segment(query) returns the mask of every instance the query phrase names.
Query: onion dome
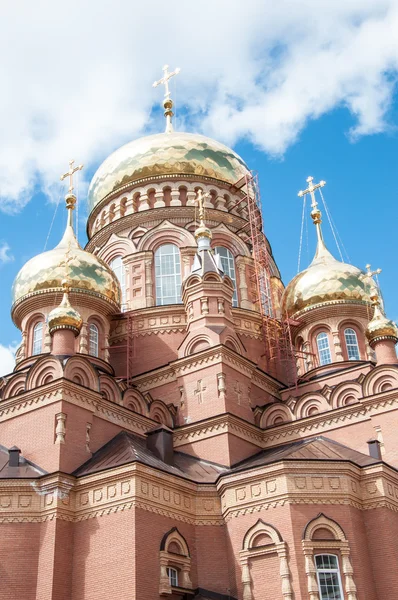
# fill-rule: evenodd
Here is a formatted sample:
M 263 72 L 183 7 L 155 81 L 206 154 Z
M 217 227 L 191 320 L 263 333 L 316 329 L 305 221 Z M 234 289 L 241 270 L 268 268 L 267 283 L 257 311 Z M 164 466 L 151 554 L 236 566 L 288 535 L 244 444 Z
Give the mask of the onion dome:
M 74 233 L 72 222 L 72 214 L 76 201 L 74 194 L 67 194 L 66 199 L 66 207 L 68 211 L 68 216 L 66 230 L 60 242 L 54 249 L 35 256 L 25 264 L 19 272 L 13 284 L 13 303 L 12 312 L 15 321 L 15 313 L 20 304 L 26 299 L 48 293 L 62 293 L 66 268 L 68 273 L 70 292 L 94 297 L 104 300 L 115 310 L 120 309 L 121 291 L 117 277 L 104 261 L 81 248 Z
M 243 160 L 231 149 L 217 141 L 199 134 L 185 133 L 171 131 L 140 138 L 129 143 L 117 150 L 104 161 L 95 174 L 91 182 L 88 193 L 89 212 L 106 197 L 117 191 L 121 191 L 132 183 L 137 184 L 142 181 L 166 176 L 172 178 L 203 178 L 233 184 L 247 174 L 249 170 Z
M 54 309 L 49 313 L 48 320 L 49 331 L 51 335 L 57 330 L 64 329 L 72 330 L 76 336 L 79 335 L 83 322 L 81 316 L 78 311 L 73 308 L 70 303 L 68 297 L 69 283 L 66 279 L 62 282 L 64 290 L 64 294 L 60 305 Z
M 394 343 L 398 342 L 398 330 L 396 324 L 391 320 L 386 317 L 380 303 L 378 294 L 376 289 L 374 288 L 371 294 L 372 305 L 374 306 L 374 314 L 372 320 L 370 321 L 366 330 L 366 336 L 371 346 L 376 342 L 379 341 L 388 339 L 394 341 Z
M 369 304 L 370 300 L 365 273 L 357 267 L 337 260 L 333 256 L 326 247 L 323 238 L 321 226 L 321 211 L 317 208 L 317 204 L 313 196 L 311 216 L 316 227 L 317 235 L 317 247 L 315 256 L 309 267 L 295 276 L 285 289 L 282 298 L 282 311 L 288 315 L 292 316 L 302 311 L 311 309 L 322 305 L 345 303 L 354 303 Z M 310 183 L 309 190 L 313 194 L 312 178 L 307 178 Z M 324 185 L 325 181 L 320 183 Z

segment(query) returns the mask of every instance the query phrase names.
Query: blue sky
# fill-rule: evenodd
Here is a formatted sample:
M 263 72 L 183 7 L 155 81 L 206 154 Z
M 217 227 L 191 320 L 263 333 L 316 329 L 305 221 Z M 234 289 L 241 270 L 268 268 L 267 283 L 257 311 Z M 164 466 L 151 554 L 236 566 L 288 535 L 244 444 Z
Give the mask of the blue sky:
M 396 177 L 398 99 L 395 86 L 398 69 L 398 3 L 394 0 L 322 0 L 267 2 L 205 1 L 212 13 L 201 10 L 194 25 L 178 0 L 172 20 L 164 3 L 155 1 L 138 9 L 125 0 L 114 3 L 100 0 L 93 5 L 72 2 L 71 10 L 61 19 L 53 2 L 43 1 L 38 9 L 26 1 L 25 12 L 10 6 L 0 25 L 0 50 L 4 58 L 0 71 L 5 87 L 0 102 L 0 128 L 3 137 L 0 152 L 0 364 L 10 359 L 6 349 L 19 341 L 19 333 L 10 321 L 11 285 L 18 270 L 32 256 L 43 251 L 54 214 L 55 201 L 64 193 L 59 177 L 72 157 L 86 165 L 80 185 L 80 241 L 84 243 L 85 189 L 96 168 L 113 149 L 136 137 L 164 129 L 159 109 L 161 91 L 152 89 L 152 82 L 159 77 L 165 60 L 183 70 L 171 87 L 177 108 L 177 129 L 201 132 L 231 145 L 260 176 L 265 227 L 285 284 L 296 274 L 300 231 L 302 202 L 297 196 L 308 175 L 328 181 L 323 193 L 352 264 L 362 267 L 368 262 L 384 270 L 380 278 L 388 316 L 398 319 L 395 247 L 397 182 Z M 59 241 L 66 215 L 59 205 L 47 247 L 52 248 Z M 309 244 L 303 241 L 302 267 L 306 267 L 314 252 L 315 237 L 312 225 L 308 221 Z M 325 237 L 331 251 L 339 257 L 325 217 Z M 90 35 L 104 41 L 94 51 Z M 148 45 L 147 24 L 151 27 L 151 41 Z M 15 42 L 23 35 L 23 48 Z M 74 7 L 79 14 L 79 20 L 74 19 Z

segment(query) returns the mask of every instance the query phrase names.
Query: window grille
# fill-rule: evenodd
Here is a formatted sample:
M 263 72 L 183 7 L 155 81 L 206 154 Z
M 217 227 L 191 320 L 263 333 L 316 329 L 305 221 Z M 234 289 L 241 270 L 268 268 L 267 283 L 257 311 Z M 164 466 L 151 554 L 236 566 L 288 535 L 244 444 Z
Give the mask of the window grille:
M 346 346 L 348 358 L 350 360 L 360 360 L 360 355 L 358 341 L 356 331 L 351 328 L 347 328 L 344 332 Z
M 181 303 L 181 276 L 180 255 L 179 250 L 174 244 L 166 244 L 159 247 L 155 253 L 155 269 L 156 291 L 156 305 L 164 305 Z
M 324 554 L 315 556 L 315 560 L 320 597 L 320 600 L 343 600 L 343 596 L 341 580 L 338 559 L 335 555 Z
M 232 280 L 234 287 L 234 291 L 232 301 L 232 306 L 237 308 L 238 304 L 238 299 L 236 285 L 236 275 L 234 258 L 231 252 L 227 248 L 220 246 L 215 247 L 215 251 L 220 257 L 222 267 L 225 275 L 227 275 Z
M 316 339 L 318 351 L 319 359 L 320 366 L 328 364 L 332 362 L 332 360 L 329 342 L 328 336 L 326 332 L 322 332 L 317 335 Z

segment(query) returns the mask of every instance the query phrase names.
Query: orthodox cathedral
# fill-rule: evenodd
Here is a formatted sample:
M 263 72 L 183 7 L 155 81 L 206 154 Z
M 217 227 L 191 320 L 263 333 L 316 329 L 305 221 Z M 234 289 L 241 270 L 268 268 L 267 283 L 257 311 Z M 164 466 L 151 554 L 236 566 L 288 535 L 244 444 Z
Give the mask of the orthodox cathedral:
M 55 248 L 29 260 L 18 273 L 13 288 L 12 319 L 23 335 L 14 371 L 0 380 L 0 496 L 1 600 L 331 600 L 382 600 L 398 597 L 398 442 L 398 362 L 395 350 L 398 330 L 385 315 L 375 273 L 339 261 L 329 252 L 322 237 L 322 218 L 317 199 L 325 182 L 315 183 L 311 176 L 300 195 L 310 198 L 317 247 L 313 262 L 284 287 L 263 224 L 256 178 L 240 156 L 219 142 L 197 134 L 174 132 L 168 81 L 172 75 L 165 66 L 163 79 L 166 131 L 129 142 L 105 160 L 92 179 L 88 193 L 87 246 L 81 249 L 73 228 L 75 166 L 70 162 L 64 236 Z

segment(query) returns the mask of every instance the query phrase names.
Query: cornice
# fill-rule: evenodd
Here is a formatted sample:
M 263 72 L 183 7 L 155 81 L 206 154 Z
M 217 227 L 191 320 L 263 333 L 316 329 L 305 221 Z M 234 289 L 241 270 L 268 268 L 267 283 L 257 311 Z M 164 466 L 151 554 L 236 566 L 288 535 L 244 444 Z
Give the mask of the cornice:
M 116 220 L 104 226 L 91 237 L 85 248 L 88 251 L 93 252 L 96 247 L 104 247 L 112 234 L 119 234 L 127 230 L 132 230 L 139 226 L 150 229 L 167 220 L 176 225 L 184 226 L 195 220 L 195 206 L 181 206 L 173 207 L 169 207 L 155 208 L 127 215 Z M 216 227 L 221 223 L 225 224 L 232 232 L 239 230 L 248 222 L 245 219 L 232 213 L 212 208 L 207 211 L 207 225 L 211 228 Z
M 177 448 L 202 439 L 206 439 L 226 433 L 230 433 L 244 440 L 262 447 L 263 437 L 263 433 L 261 429 L 231 414 L 223 414 L 200 422 L 182 426 L 174 430 L 173 439 L 173 446 Z
M 349 462 L 339 461 L 296 461 L 279 461 L 281 462 L 247 471 L 222 475 L 216 484 L 200 484 L 136 463 L 125 465 L 79 478 L 61 473 L 57 473 L 32 480 L 0 480 L 0 522 L 7 523 L 41 522 L 56 519 L 76 522 L 109 515 L 134 508 L 139 508 L 171 519 L 195 525 L 221 525 L 233 518 L 289 504 L 352 506 L 361 510 L 386 507 L 394 512 L 398 512 L 398 472 L 382 463 L 362 468 Z
M 103 418 L 139 435 L 143 435 L 147 431 L 153 427 L 155 422 L 149 418 L 134 412 L 103 397 L 100 393 L 79 385 L 66 379 L 60 378 L 49 383 L 14 397 L 0 401 L 0 423 L 7 420 L 27 413 L 40 407 L 47 406 L 56 402 L 67 402 L 91 411 L 93 415 Z

